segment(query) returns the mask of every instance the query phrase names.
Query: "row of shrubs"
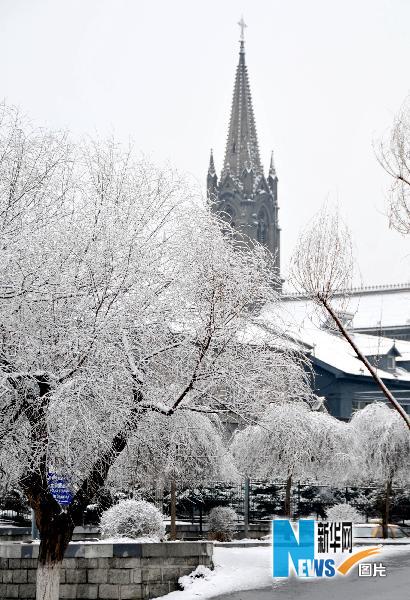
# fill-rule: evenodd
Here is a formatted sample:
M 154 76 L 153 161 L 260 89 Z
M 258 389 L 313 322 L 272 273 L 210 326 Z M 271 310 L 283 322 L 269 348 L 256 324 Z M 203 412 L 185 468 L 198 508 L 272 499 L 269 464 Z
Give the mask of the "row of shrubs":
M 151 503 L 141 500 L 128 499 L 121 501 L 107 510 L 102 515 L 100 525 L 103 538 L 120 538 L 141 539 L 159 541 L 165 538 L 165 529 L 162 513 Z M 221 541 L 230 541 L 234 535 L 238 520 L 236 512 L 230 507 L 219 506 L 212 509 L 209 515 L 209 537 L 214 540 Z M 328 520 L 362 522 L 362 517 L 354 508 L 347 504 L 339 504 L 328 510 L 327 515 Z
M 158 541 L 165 538 L 165 527 L 162 513 L 152 504 L 143 500 L 135 500 L 129 499 L 121 501 L 104 512 L 101 517 L 100 526 L 102 537 L 112 539 L 121 538 L 140 539 Z M 211 539 L 223 541 L 230 540 L 234 534 L 238 518 L 234 510 L 228 507 L 216 507 L 210 511 L 209 520 L 209 531 Z

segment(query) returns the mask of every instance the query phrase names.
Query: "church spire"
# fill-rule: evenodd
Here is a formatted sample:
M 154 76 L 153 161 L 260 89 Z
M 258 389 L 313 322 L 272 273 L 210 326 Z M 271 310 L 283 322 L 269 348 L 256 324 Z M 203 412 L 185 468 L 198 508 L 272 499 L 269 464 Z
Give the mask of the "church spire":
M 207 179 L 207 198 L 211 203 L 215 201 L 217 194 L 218 179 L 216 174 L 212 149 L 211 148 L 209 165 Z
M 225 157 L 223 173 L 226 174 L 229 166 L 230 173 L 234 177 L 240 177 L 245 167 L 252 169 L 257 174 L 261 174 L 263 169 L 260 160 L 256 129 L 251 96 L 250 87 L 247 69 L 245 62 L 244 30 L 246 26 L 242 17 L 239 23 L 241 29 L 239 62 L 236 73 L 228 136 Z
M 232 228 L 234 238 L 242 248 L 253 248 L 255 243 L 263 244 L 273 256 L 275 272 L 280 276 L 280 229 L 278 219 L 278 181 L 272 155 L 270 164 L 269 175 L 265 178 L 260 158 L 247 69 L 245 62 L 245 48 L 244 33 L 246 25 L 242 17 L 239 23 L 241 30 L 240 40 L 239 61 L 236 73 L 225 158 L 221 179 L 217 179 L 212 151 L 210 157 L 207 178 L 207 195 L 210 207 L 220 218 L 229 222 Z M 278 290 L 282 285 L 278 280 Z

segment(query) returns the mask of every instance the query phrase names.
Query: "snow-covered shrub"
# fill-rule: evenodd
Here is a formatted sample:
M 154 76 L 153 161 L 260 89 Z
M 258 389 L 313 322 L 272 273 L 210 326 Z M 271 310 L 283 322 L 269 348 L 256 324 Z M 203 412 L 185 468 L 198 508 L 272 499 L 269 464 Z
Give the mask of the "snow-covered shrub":
M 100 524 L 102 537 L 106 537 L 148 538 L 159 539 L 165 535 L 165 527 L 163 523 L 163 517 L 160 511 L 154 505 L 142 500 L 123 500 L 105 511 L 102 515 Z
M 330 521 L 346 521 L 355 523 L 359 523 L 363 522 L 363 517 L 354 507 L 347 503 L 341 503 L 335 505 L 327 510 L 326 513 L 327 519 Z
M 180 577 L 178 581 L 179 586 L 181 590 L 187 589 L 193 584 L 196 579 L 201 579 L 208 580 L 212 577 L 213 573 L 209 568 L 203 565 L 199 565 L 195 570 L 188 575 Z
M 209 520 L 209 532 L 211 539 L 214 539 L 218 541 L 229 541 L 231 540 L 236 527 L 237 519 L 237 515 L 233 509 L 229 507 L 217 506 L 210 511 Z

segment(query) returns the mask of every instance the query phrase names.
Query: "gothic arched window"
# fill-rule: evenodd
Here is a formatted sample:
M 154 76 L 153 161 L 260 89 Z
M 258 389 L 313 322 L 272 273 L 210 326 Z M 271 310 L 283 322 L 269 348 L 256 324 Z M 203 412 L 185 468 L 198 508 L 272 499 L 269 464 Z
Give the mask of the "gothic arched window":
M 257 240 L 260 244 L 265 245 L 268 240 L 268 219 L 266 213 L 263 208 L 259 213 L 258 217 L 257 232 Z

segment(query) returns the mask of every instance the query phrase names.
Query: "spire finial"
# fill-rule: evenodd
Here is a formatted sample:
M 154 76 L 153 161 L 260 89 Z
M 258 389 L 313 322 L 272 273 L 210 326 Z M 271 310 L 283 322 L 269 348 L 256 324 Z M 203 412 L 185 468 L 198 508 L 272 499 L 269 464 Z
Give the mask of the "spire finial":
M 244 31 L 247 26 L 242 15 L 241 18 L 241 19 L 238 23 L 241 29 L 240 41 L 241 45 L 241 49 L 245 48 L 244 47 L 244 43 L 245 39 L 244 35 Z
M 208 173 L 211 175 L 215 175 L 215 166 L 214 164 L 213 151 L 211 147 L 210 155 L 210 159 Z

